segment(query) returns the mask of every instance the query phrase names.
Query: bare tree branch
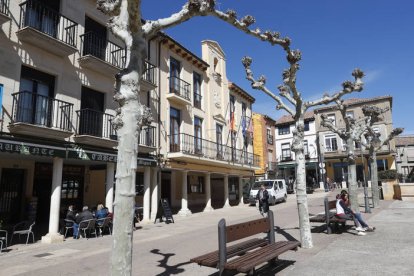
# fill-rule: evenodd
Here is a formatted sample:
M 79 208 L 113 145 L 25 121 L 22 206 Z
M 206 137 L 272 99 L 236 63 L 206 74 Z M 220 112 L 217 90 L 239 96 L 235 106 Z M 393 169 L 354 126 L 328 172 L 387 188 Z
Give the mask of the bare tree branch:
M 361 92 L 363 88 L 363 83 L 362 79 L 364 75 L 364 73 L 359 69 L 355 69 L 352 74 L 354 76 L 355 80 L 354 82 L 348 81 L 346 81 L 342 84 L 343 88 L 342 90 L 338 92 L 331 96 L 327 94 L 324 95 L 322 99 L 320 99 L 313 101 L 309 101 L 304 104 L 305 108 L 307 109 L 307 108 L 329 103 L 335 101 L 345 95 L 354 92 Z
M 252 58 L 245 56 L 242 60 L 242 62 L 245 68 L 246 73 L 246 77 L 251 83 L 252 88 L 255 89 L 263 91 L 265 93 L 275 100 L 278 104 L 276 107 L 279 111 L 279 109 L 283 109 L 287 111 L 290 115 L 294 116 L 295 112 L 284 103 L 280 97 L 276 95 L 268 89 L 265 85 L 266 80 L 264 76 L 261 76 L 258 80 L 254 79 L 253 74 L 253 73 L 250 66 L 252 62 Z
M 328 117 L 324 114 L 321 114 L 322 122 L 321 120 L 321 125 L 328 128 L 331 131 L 339 135 L 342 139 L 346 139 L 347 138 L 346 133 L 343 129 L 340 129 L 336 127 L 333 123 L 333 120 L 326 118 Z

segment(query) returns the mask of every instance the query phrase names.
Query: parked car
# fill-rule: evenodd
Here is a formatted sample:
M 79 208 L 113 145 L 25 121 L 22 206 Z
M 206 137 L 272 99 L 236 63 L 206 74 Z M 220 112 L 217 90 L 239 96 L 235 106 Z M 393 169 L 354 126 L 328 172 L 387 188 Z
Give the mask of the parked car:
M 264 184 L 269 194 L 269 205 L 273 205 L 278 202 L 286 202 L 287 198 L 287 189 L 286 184 L 284 179 L 269 179 L 265 180 L 255 181 L 250 190 L 249 198 L 249 202 L 252 206 L 256 204 L 256 196 L 259 190 L 261 185 Z

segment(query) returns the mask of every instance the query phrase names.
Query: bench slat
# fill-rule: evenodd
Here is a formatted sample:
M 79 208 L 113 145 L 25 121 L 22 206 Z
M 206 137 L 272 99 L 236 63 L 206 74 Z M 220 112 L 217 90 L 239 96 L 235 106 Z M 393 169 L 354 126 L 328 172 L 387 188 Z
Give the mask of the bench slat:
M 254 238 L 249 240 L 227 247 L 227 258 L 230 258 L 234 256 L 240 255 L 246 252 L 254 249 L 260 247 L 264 246 L 268 244 L 268 240 L 258 238 Z M 211 252 L 191 259 L 190 261 L 196 263 L 200 265 L 211 267 L 216 267 L 219 259 L 219 255 L 218 250 Z
M 273 244 L 269 244 L 257 250 L 246 253 L 246 254 L 228 262 L 225 266 L 226 269 L 235 270 L 242 272 L 248 272 L 256 266 L 263 263 L 273 259 L 279 255 L 289 250 L 296 249 L 301 243 L 297 241 L 280 241 L 282 242 L 277 242 Z
M 256 234 L 265 232 L 269 231 L 269 219 L 267 218 L 262 218 L 255 220 L 241 223 L 232 225 L 226 227 L 226 234 L 227 242 L 230 242 L 245 238 Z

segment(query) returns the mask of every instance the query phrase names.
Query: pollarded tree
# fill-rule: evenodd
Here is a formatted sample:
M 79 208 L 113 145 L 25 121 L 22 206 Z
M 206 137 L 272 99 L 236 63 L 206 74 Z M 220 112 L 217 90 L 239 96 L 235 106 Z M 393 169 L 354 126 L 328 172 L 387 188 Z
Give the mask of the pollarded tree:
M 381 150 L 383 146 L 388 144 L 395 137 L 402 133 L 405 130 L 402 128 L 396 128 L 391 131 L 385 139 L 381 140 L 381 134 L 375 132 L 373 128 L 373 124 L 381 120 L 380 119 L 379 115 L 384 113 L 390 109 L 385 108 L 374 113 L 379 114 L 372 118 L 370 124 L 367 128 L 367 132 L 365 134 L 366 142 L 361 143 L 364 147 L 368 149 L 369 153 L 369 160 L 371 171 L 371 184 L 373 203 L 374 208 L 379 205 L 379 197 L 378 180 L 377 157 L 377 152 Z M 370 108 L 376 108 L 371 106 Z
M 133 232 L 132 227 L 135 190 L 135 171 L 137 167 L 137 159 L 138 149 L 137 142 L 142 126 L 148 123 L 151 117 L 147 109 L 139 102 L 140 81 L 143 74 L 144 63 L 147 51 L 147 40 L 155 35 L 160 31 L 180 24 L 196 16 L 213 16 L 258 39 L 274 45 L 279 45 L 289 53 L 289 58 L 296 58 L 298 53 L 289 50 L 290 38 L 281 38 L 279 33 L 267 31 L 262 33 L 259 29 L 249 29 L 255 21 L 253 17 L 248 15 L 238 20 L 236 14 L 232 9 L 225 12 L 217 10 L 215 6 L 215 0 L 188 0 L 179 11 L 168 17 L 155 20 L 143 20 L 141 13 L 141 0 L 97 0 L 98 9 L 110 17 L 108 25 L 113 34 L 125 43 L 126 53 L 126 66 L 116 77 L 115 95 L 114 99 L 118 102 L 119 106 L 114 124 L 117 130 L 118 138 L 118 156 L 116 180 L 116 189 L 114 206 L 115 218 L 114 216 L 113 246 L 111 264 L 111 275 L 130 275 L 132 266 L 132 238 Z M 303 240 L 303 247 L 311 247 L 310 230 L 308 238 Z M 330 98 L 319 100 L 320 103 L 329 102 Z M 354 90 L 350 86 L 347 90 Z
M 359 210 L 357 189 L 358 187 L 356 173 L 356 162 L 357 154 L 355 151 L 355 142 L 361 142 L 361 136 L 366 132 L 372 121 L 379 117 L 381 110 L 374 106 L 364 106 L 362 109 L 364 116 L 356 120 L 352 117 L 346 115 L 347 111 L 347 107 L 343 101 L 337 101 L 337 107 L 340 112 L 345 124 L 345 129 L 339 128 L 329 119 L 323 114 L 321 116 L 322 120 L 321 124 L 336 134 L 345 141 L 346 145 L 348 169 L 348 179 L 347 177 L 349 194 L 352 210 Z
M 357 69 L 353 70 L 354 81 L 345 81 L 342 85 L 342 90 L 331 95 L 326 94 L 320 99 L 313 101 L 304 101 L 296 85 L 296 76 L 299 69 L 299 62 L 301 59 L 301 54 L 299 50 L 291 50 L 288 44 L 283 47 L 285 52 L 290 66 L 283 73 L 283 84 L 278 87 L 280 97 L 266 87 L 266 79 L 263 75 L 256 79 L 254 77 L 251 67 L 252 59 L 249 57 L 244 57 L 242 61 L 246 71 L 247 78 L 251 83 L 252 88 L 259 90 L 268 95 L 277 102 L 276 110 L 282 109 L 292 116 L 295 123 L 295 128 L 293 132 L 293 140 L 291 150 L 295 153 L 296 173 L 296 193 L 298 210 L 300 234 L 302 247 L 307 248 L 313 247 L 309 218 L 306 189 L 306 176 L 304 146 L 304 114 L 309 108 L 337 101 L 343 96 L 350 93 L 362 91 L 363 87 L 362 78 L 364 74 L 361 70 Z

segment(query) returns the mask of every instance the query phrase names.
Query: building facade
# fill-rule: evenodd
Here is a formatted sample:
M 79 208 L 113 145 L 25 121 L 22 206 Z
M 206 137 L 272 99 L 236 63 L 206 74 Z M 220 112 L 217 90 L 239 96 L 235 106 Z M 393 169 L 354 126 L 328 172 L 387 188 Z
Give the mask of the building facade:
M 275 125 L 276 121 L 269 117 L 269 116 L 253 112 L 253 123 L 254 133 L 253 137 L 254 153 L 258 155 L 260 159 L 260 169 L 256 170 L 255 173 L 256 178 L 261 179 L 269 179 L 276 178 L 277 168 L 276 144 L 275 141 Z
M 396 151 L 396 168 L 398 173 L 401 174 L 402 182 L 414 182 L 414 135 L 405 135 L 403 136 L 399 136 L 395 137 Z
M 0 97 L 1 101 L 0 144 L 0 218 L 10 225 L 25 219 L 36 220 L 36 234 L 46 242 L 58 240 L 59 220 L 69 205 L 75 205 L 79 210 L 84 204 L 93 207 L 102 202 L 112 211 L 117 157 L 117 134 L 112 125 L 117 105 L 113 100 L 115 74 L 125 66 L 125 48 L 106 27 L 107 17 L 98 10 L 94 1 L 63 1 L 29 0 L 29 1 L 0 1 Z M 214 42 L 203 42 L 203 58 L 197 57 L 168 36 L 160 34 L 148 41 L 148 56 L 142 81 L 140 95 L 141 102 L 151 109 L 154 119 L 151 125 L 143 127 L 138 143 L 139 151 L 136 181 L 136 203 L 143 208 L 144 220 L 153 220 L 158 210 L 158 202 L 161 197 L 170 199 L 172 207 L 180 208 L 182 214 L 188 214 L 189 206 L 221 207 L 241 200 L 239 183 L 253 174 L 256 163 L 252 145 L 245 142 L 239 125 L 250 116 L 253 98 L 244 91 L 228 81 L 225 72 L 225 60 L 221 48 Z M 230 111 L 231 94 L 235 98 Z M 234 135 L 229 139 L 230 128 Z M 220 83 L 214 77 L 221 77 Z
M 342 129 L 346 128 L 341 113 L 337 110 L 336 105 L 332 105 L 316 109 L 315 114 L 318 131 L 318 137 L 320 153 L 326 168 L 326 176 L 336 183 L 342 184 L 342 188 L 346 186 L 347 178 L 347 162 L 346 143 L 336 134 L 321 125 L 321 115 L 323 114 L 333 121 L 337 128 Z M 381 117 L 380 121 L 374 124 L 374 131 L 380 134 L 379 139 L 384 140 L 393 129 L 392 120 L 392 96 L 383 96 L 379 97 L 371 98 L 348 99 L 343 102 L 347 107 L 347 115 L 357 120 L 364 116 L 362 110 L 363 106 L 368 105 L 373 105 L 384 109 L 388 109 Z M 388 144 L 383 146 L 377 153 L 378 171 L 386 170 L 395 168 L 395 140 L 391 140 Z M 362 185 L 369 175 L 368 162 L 368 152 L 362 147 L 360 143 L 355 143 L 357 171 L 357 181 Z M 360 138 L 365 142 L 365 137 Z
M 278 119 L 275 124 L 276 128 L 276 152 L 278 153 L 277 160 L 278 175 L 286 180 L 288 186 L 288 190 L 292 192 L 294 191 L 295 174 L 296 165 L 295 167 L 295 153 L 291 151 L 291 147 L 293 140 L 293 132 L 295 128 L 295 124 L 292 116 L 286 115 Z M 315 117 L 313 111 L 307 111 L 304 116 L 305 125 L 304 140 L 304 152 L 306 160 L 306 179 L 308 191 L 313 191 L 313 189 L 317 183 L 319 177 L 318 170 L 318 155 Z

